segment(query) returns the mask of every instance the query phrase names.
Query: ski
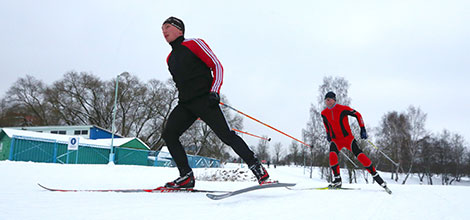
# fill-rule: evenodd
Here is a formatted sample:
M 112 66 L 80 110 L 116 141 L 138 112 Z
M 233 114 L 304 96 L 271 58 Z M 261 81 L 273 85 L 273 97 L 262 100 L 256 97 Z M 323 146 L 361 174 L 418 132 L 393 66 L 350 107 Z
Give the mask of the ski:
M 328 187 L 321 187 L 303 188 L 295 188 L 285 187 L 288 188 L 290 190 L 359 190 L 362 188 L 351 188 L 345 187 L 337 188 L 333 188 L 326 186 Z M 388 187 L 384 187 L 385 192 L 389 193 L 387 194 L 392 194 L 392 192 Z
M 207 197 L 214 200 L 219 200 L 223 199 L 237 195 L 248 192 L 256 190 L 269 188 L 280 187 L 292 187 L 296 185 L 295 183 L 283 183 L 275 182 L 273 183 L 268 183 L 260 185 L 257 185 L 233 191 L 228 192 L 221 194 L 214 194 L 210 193 L 206 194 Z
M 285 187 L 288 188 L 290 190 L 359 190 L 362 188 L 353 188 L 345 187 L 337 188 L 333 188 L 326 186 L 328 187 L 319 187 L 303 188 L 295 188 Z
M 175 188 L 159 187 L 152 189 L 58 189 L 46 187 L 38 183 L 39 186 L 44 189 L 49 191 L 60 192 L 110 192 L 131 193 L 137 193 L 141 192 L 154 193 L 180 193 L 178 192 L 185 193 L 223 193 L 228 191 L 205 190 L 196 189 L 190 188 Z

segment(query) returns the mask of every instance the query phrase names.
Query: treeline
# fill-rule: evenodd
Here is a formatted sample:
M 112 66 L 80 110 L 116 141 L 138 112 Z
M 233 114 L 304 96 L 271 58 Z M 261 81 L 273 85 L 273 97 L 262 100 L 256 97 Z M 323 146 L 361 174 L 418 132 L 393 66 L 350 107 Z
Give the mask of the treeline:
M 439 133 L 432 133 L 425 129 L 426 115 L 420 108 L 412 106 L 403 111 L 391 111 L 384 114 L 377 128 L 366 127 L 370 138 L 378 150 L 364 140 L 357 139 L 361 148 L 372 160 L 378 170 L 390 172 L 393 180 L 405 184 L 411 174 L 417 174 L 423 183 L 433 184 L 433 177 L 439 176 L 442 184 L 451 184 L 465 176 L 470 176 L 470 152 L 467 144 L 461 135 L 445 130 Z M 0 127 L 62 125 L 95 125 L 111 130 L 116 80 L 103 81 L 95 75 L 84 72 L 70 72 L 48 86 L 40 80 L 30 76 L 18 79 L 0 101 Z M 119 135 L 138 137 L 150 146 L 152 150 L 159 150 L 164 144 L 161 135 L 171 110 L 177 105 L 177 91 L 174 84 L 171 80 L 164 82 L 157 80 L 142 81 L 128 73 L 123 73 L 119 79 L 117 99 L 116 130 Z M 279 142 L 273 144 L 261 138 L 257 146 L 251 146 L 259 158 L 272 164 L 313 166 L 321 167 L 322 178 L 331 178 L 331 172 L 328 164 L 329 146 L 320 113 L 325 107 L 323 97 L 328 91 L 336 91 L 338 104 L 350 105 L 352 99 L 348 96 L 349 82 L 343 78 L 325 77 L 319 87 L 317 100 L 310 106 L 310 116 L 303 131 L 303 141 L 313 147 L 309 148 L 294 141 L 288 146 L 284 146 Z M 220 141 L 206 124 L 198 120 L 180 138 L 188 153 L 231 161 L 239 158 L 232 158 L 232 150 Z M 344 150 L 340 157 L 340 165 L 348 170 L 349 182 L 354 182 L 361 177 L 367 177 L 367 174 L 351 152 Z M 224 113 L 231 127 L 242 130 L 243 126 L 242 118 L 223 108 Z M 359 138 L 359 127 L 355 119 L 350 118 L 352 133 Z M 229 103 L 223 96 L 222 102 Z M 367 115 L 363 115 L 365 119 L 367 127 Z M 355 168 L 354 163 L 360 167 Z
M 112 130 L 112 117 L 115 95 L 116 80 L 112 79 L 108 81 L 102 80 L 95 75 L 84 72 L 68 72 L 60 79 L 48 85 L 32 76 L 21 77 L 10 87 L 6 94 L 0 101 L 0 127 L 24 126 L 87 125 L 95 125 Z M 164 82 L 154 79 L 144 83 L 136 77 L 128 73 L 124 73 L 119 76 L 117 99 L 117 109 L 115 122 L 117 134 L 128 137 L 138 137 L 150 146 L 152 150 L 159 150 L 164 144 L 161 135 L 171 110 L 176 106 L 178 100 L 176 87 L 171 80 Z M 187 147 L 188 153 L 217 158 L 224 160 L 229 160 L 230 156 L 225 145 L 219 140 L 206 124 L 198 120 L 192 126 L 181 138 L 182 144 Z M 233 128 L 242 129 L 242 118 L 224 110 L 227 119 Z M 223 102 L 228 102 L 222 97 Z
M 441 181 L 439 183 L 444 185 L 451 184 L 455 181 L 460 181 L 463 176 L 470 176 L 470 152 L 467 144 L 461 135 L 445 130 L 439 133 L 430 133 L 425 127 L 427 115 L 419 108 L 412 106 L 401 112 L 393 111 L 384 114 L 377 128 L 366 127 L 369 135 L 369 139 L 378 149 L 374 147 L 367 141 L 357 138 L 359 146 L 371 159 L 379 170 L 391 173 L 390 179 L 405 184 L 411 174 L 417 174 L 424 184 L 433 184 L 433 177 L 439 177 Z M 343 78 L 325 77 L 318 91 L 319 96 L 315 103 L 310 106 L 310 117 L 303 132 L 303 141 L 314 147 L 310 148 L 293 141 L 288 148 L 285 156 L 279 157 L 276 148 L 279 143 L 274 145 L 274 155 L 266 155 L 265 157 L 278 164 L 289 164 L 321 167 L 322 178 L 331 179 L 331 172 L 329 166 L 329 144 L 326 138 L 326 134 L 320 113 L 325 108 L 324 101 L 324 94 L 329 91 L 336 91 L 338 104 L 350 105 L 352 99 L 348 96 L 349 82 Z M 367 173 L 351 152 L 344 150 L 340 157 L 340 166 L 348 169 L 349 182 L 355 182 L 359 178 L 367 178 Z M 354 118 L 350 118 L 351 128 L 355 137 L 360 137 L 357 122 Z M 261 141 L 258 148 L 262 149 L 270 147 Z M 365 120 L 367 123 L 367 115 L 364 115 Z M 355 168 L 354 163 L 360 168 Z M 361 111 L 359 106 L 356 110 Z M 347 160 L 346 156 L 353 161 Z

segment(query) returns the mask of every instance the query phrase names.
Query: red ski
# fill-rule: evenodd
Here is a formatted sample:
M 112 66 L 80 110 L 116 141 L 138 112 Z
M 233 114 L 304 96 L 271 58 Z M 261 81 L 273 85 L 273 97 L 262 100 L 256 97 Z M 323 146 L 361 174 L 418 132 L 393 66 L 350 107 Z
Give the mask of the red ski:
M 62 192 L 111 192 L 132 193 L 142 192 L 153 193 L 176 193 L 180 192 L 195 193 L 222 193 L 227 191 L 204 190 L 195 189 L 191 188 L 175 188 L 159 187 L 152 189 L 58 189 L 46 187 L 38 183 L 40 187 L 49 191 Z

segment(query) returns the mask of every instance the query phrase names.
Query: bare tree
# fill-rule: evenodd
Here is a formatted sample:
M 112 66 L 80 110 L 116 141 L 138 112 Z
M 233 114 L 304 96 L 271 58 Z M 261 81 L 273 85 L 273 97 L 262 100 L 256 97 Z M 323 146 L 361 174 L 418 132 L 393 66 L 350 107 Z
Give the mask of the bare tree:
M 273 160 L 272 158 L 274 164 L 279 164 L 279 162 L 283 154 L 283 147 L 281 142 L 278 142 L 274 144 L 274 155 Z
M 420 144 L 421 140 L 429 134 L 425 129 L 425 124 L 427 115 L 421 111 L 419 107 L 417 108 L 413 106 L 409 106 L 406 114 L 409 125 L 410 139 L 407 146 L 404 146 L 408 152 L 409 156 L 409 163 L 405 178 L 401 184 L 405 184 L 409 176 L 412 172 L 415 164 L 417 160 L 417 155 L 420 150 L 421 145 Z
M 117 125 L 117 129 L 122 136 L 136 135 L 139 130 L 144 127 L 146 123 L 154 116 L 153 112 L 156 100 L 152 99 L 148 99 L 148 91 L 147 86 L 142 84 L 135 76 L 131 76 L 129 73 L 125 72 L 120 79 L 118 83 L 118 95 L 117 93 L 118 104 L 116 120 Z M 113 80 L 113 87 L 115 87 L 115 81 Z
M 71 125 L 92 124 L 111 129 L 112 112 L 114 101 L 114 89 L 109 82 L 108 84 L 102 82 L 97 76 L 84 72 L 80 73 L 74 72 L 70 72 L 65 74 L 63 79 L 55 82 L 46 92 L 47 99 L 52 105 L 57 116 L 64 124 Z
M 13 116 L 17 119 L 15 125 L 27 126 L 38 125 L 47 125 L 55 122 L 54 118 L 49 118 L 50 109 L 50 105 L 45 99 L 44 92 L 46 87 L 42 81 L 38 80 L 32 76 L 28 75 L 24 78 L 19 78 L 7 92 L 5 100 L 6 102 L 10 103 L 9 109 L 14 111 L 14 113 L 10 111 L 9 115 Z M 29 115 L 29 119 L 27 118 Z
M 176 92 L 173 84 L 169 82 L 165 84 L 157 80 L 152 80 L 147 83 L 142 83 L 138 78 L 127 73 L 124 73 L 119 83 L 118 96 L 118 113 L 116 119 L 118 126 L 118 130 L 125 136 L 135 136 L 140 137 L 145 141 L 154 141 L 159 142 L 155 136 L 160 136 L 164 123 L 167 119 L 171 110 L 174 106 L 176 102 Z M 154 127 L 151 125 L 158 125 L 158 127 Z M 115 85 L 113 82 L 113 88 Z
M 256 148 L 255 149 L 255 154 L 257 155 L 258 159 L 263 160 L 269 160 L 270 158 L 270 154 L 268 148 L 269 150 L 269 142 L 265 139 L 260 139 Z
M 437 160 L 436 155 L 436 148 L 434 143 L 436 142 L 434 137 L 428 136 L 422 139 L 418 144 L 419 148 L 418 152 L 416 156 L 416 172 L 418 172 L 418 176 L 420 180 L 421 183 L 424 183 L 424 179 L 426 176 L 426 179 L 429 185 L 433 184 L 432 180 L 433 174 L 432 169 L 433 171 L 433 163 Z
M 162 134 L 167 121 L 170 114 L 172 110 L 177 104 L 178 98 L 177 99 L 178 93 L 175 85 L 172 80 L 167 80 L 165 84 L 157 80 L 152 80 L 147 83 L 148 93 L 148 98 L 145 100 L 154 100 L 151 105 L 147 104 L 146 107 L 147 111 L 155 114 L 151 114 L 151 119 L 147 126 L 139 127 L 138 132 L 138 136 L 144 140 L 150 145 L 152 150 L 159 150 L 164 144 L 161 134 Z
M 399 169 L 403 169 L 401 166 L 405 163 L 409 166 L 410 156 L 409 158 L 408 148 L 410 140 L 410 124 L 406 114 L 395 112 L 390 112 L 383 116 L 380 124 L 378 130 L 378 145 L 382 147 L 383 151 L 394 160 L 399 162 L 399 166 L 395 166 L 390 162 L 390 169 L 387 171 L 391 171 L 391 179 L 398 181 L 399 177 L 398 175 Z
M 466 148 L 464 138 L 459 134 L 453 133 L 450 138 L 451 150 L 451 156 L 452 160 L 450 170 L 450 174 L 451 180 L 450 178 L 449 184 L 451 184 L 455 181 L 460 182 L 462 177 L 466 174 L 464 168 L 465 164 Z
M 293 161 L 294 165 L 302 164 L 301 160 L 300 162 L 299 159 L 299 144 L 297 142 L 293 141 L 292 141 L 289 147 L 290 152 L 292 159 L 292 163 Z
M 329 161 L 328 157 L 329 153 L 329 144 L 326 138 L 326 134 L 322 120 L 321 115 L 321 110 L 319 104 L 315 105 L 312 104 L 310 110 L 310 116 L 306 128 L 302 130 L 303 138 L 304 141 L 312 146 L 310 150 L 310 171 L 313 172 L 313 165 L 314 166 L 319 166 L 321 171 L 321 178 L 328 178 L 331 176 L 329 166 Z M 313 177 L 313 173 L 309 174 Z

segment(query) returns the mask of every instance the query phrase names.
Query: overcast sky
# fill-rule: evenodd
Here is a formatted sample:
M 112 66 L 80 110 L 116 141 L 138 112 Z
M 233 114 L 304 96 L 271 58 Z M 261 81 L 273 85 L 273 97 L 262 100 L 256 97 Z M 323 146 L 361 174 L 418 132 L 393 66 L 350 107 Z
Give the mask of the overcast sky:
M 3 83 L 0 89 L 0 95 L 4 96 L 8 88 L 20 77 L 32 75 L 49 85 L 70 71 L 89 72 L 97 75 L 104 80 L 110 80 L 126 70 L 144 81 L 155 79 L 165 81 L 170 77 L 165 60 L 171 49 L 161 34 L 161 24 L 168 16 L 177 16 L 185 22 L 187 38 L 202 38 L 208 43 L 224 67 L 224 82 L 221 91 L 234 107 L 299 139 L 308 119 L 310 105 L 317 102 L 318 88 L 325 76 L 341 76 L 350 82 L 349 96 L 353 99 L 351 106 L 362 113 L 367 126 L 376 127 L 384 114 L 391 111 L 405 111 L 410 104 L 419 107 L 428 115 L 426 128 L 433 132 L 440 132 L 444 129 L 461 134 L 469 143 L 470 105 L 470 1 L 424 1 L 399 0 L 395 1 L 243 1 L 221 1 L 91 0 L 70 1 L 62 0 L 0 0 L 0 71 Z M 292 140 L 248 119 L 244 119 L 245 131 L 270 137 L 288 146 Z M 249 145 L 257 145 L 258 139 L 244 136 Z

